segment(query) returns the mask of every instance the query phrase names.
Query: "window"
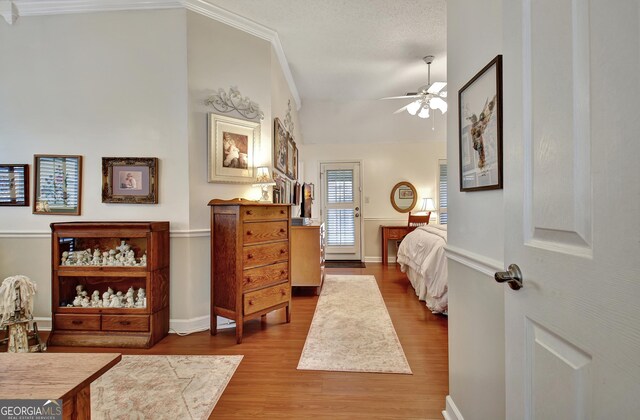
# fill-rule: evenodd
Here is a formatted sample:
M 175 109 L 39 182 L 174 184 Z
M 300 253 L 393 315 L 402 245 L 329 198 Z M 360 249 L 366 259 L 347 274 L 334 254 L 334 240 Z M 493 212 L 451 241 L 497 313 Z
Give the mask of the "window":
M 447 204 L 448 200 L 447 183 L 448 176 L 447 175 L 447 160 L 439 160 L 438 165 L 439 170 L 438 175 L 438 208 L 439 224 L 447 224 L 448 219 L 447 216 Z
M 327 212 L 327 246 L 355 246 L 355 227 L 354 212 L 352 206 L 345 208 L 341 205 L 354 203 L 354 175 L 353 170 L 340 169 L 334 170 L 326 170 Z

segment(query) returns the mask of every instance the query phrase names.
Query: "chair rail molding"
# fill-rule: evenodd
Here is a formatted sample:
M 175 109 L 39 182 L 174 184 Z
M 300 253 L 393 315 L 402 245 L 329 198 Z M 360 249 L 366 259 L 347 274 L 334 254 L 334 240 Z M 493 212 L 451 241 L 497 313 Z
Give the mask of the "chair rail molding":
M 504 262 L 492 259 L 448 244 L 445 248 L 447 258 L 448 258 L 489 276 L 493 278 L 496 271 L 504 271 Z
M 0 238 L 51 238 L 51 231 L 4 231 L 0 230 Z M 210 237 L 210 229 L 205 229 L 176 230 L 170 230 L 170 238 L 187 238 Z
M 10 25 L 20 16 L 31 16 L 82 13 L 110 11 L 167 9 L 176 8 L 184 8 L 230 26 L 247 33 L 270 42 L 278 59 L 284 76 L 296 105 L 298 111 L 301 106 L 301 99 L 277 32 L 258 23 L 202 0 L 16 0 L 14 1 L 0 1 L 0 13 Z M 7 8 L 12 11 L 9 16 L 6 11 Z

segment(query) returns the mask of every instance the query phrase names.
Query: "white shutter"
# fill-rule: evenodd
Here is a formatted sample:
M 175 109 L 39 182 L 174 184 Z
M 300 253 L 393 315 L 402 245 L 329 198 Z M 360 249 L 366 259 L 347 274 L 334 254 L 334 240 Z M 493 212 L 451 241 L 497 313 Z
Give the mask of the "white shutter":
M 328 207 L 327 210 L 327 246 L 354 246 L 355 242 L 355 226 L 354 213 L 352 208 L 334 208 Z M 354 175 L 353 170 L 326 170 L 326 178 L 327 204 L 344 204 L 353 203 L 354 199 Z
M 78 206 L 79 171 L 78 164 L 78 159 L 75 157 L 55 157 L 41 156 L 39 159 L 38 169 L 39 185 L 36 200 L 46 202 L 51 209 L 60 208 L 72 208 Z
M 438 190 L 438 208 L 439 224 L 447 224 L 447 204 L 448 200 L 447 179 L 447 162 L 444 160 L 440 160 L 439 163 Z
M 0 203 L 5 204 L 11 204 L 24 203 L 26 199 L 25 195 L 26 183 L 29 179 L 25 179 L 25 168 L 22 166 L 10 166 L 8 165 L 0 167 Z

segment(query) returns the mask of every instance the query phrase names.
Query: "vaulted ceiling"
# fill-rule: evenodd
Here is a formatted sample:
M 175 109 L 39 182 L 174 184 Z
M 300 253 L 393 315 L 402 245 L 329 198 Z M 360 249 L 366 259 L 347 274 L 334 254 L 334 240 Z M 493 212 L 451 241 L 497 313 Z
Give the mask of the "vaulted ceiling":
M 350 137 L 350 142 L 378 142 L 391 140 L 388 135 L 395 135 L 399 141 L 445 140 L 444 117 L 436 118 L 436 130 L 432 130 L 433 121 L 411 117 L 407 113 L 392 115 L 394 110 L 404 105 L 409 101 L 377 101 L 382 97 L 414 92 L 427 82 L 427 67 L 421 57 L 430 54 L 436 57 L 432 67 L 432 80 L 446 80 L 446 0 L 206 0 L 211 3 L 273 29 L 278 33 L 303 104 L 301 112 L 303 128 L 322 127 L 322 122 L 331 123 L 331 116 L 341 115 L 343 110 L 357 110 L 364 119 L 335 119 L 336 123 L 350 124 L 349 131 L 357 136 L 359 124 L 374 124 L 377 128 L 361 138 Z M 304 131 L 305 142 L 322 142 L 327 135 L 314 129 Z

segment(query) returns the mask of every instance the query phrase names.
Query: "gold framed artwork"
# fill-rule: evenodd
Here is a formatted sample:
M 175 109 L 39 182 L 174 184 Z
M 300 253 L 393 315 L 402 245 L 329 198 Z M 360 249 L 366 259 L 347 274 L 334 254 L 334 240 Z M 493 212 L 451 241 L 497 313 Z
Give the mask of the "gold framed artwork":
M 274 168 L 283 173 L 286 173 L 287 169 L 288 136 L 287 132 L 279 119 L 275 117 L 274 122 L 273 151 L 273 160 Z
M 260 123 L 214 114 L 208 114 L 208 182 L 235 183 L 255 183 L 254 168 L 254 154 L 255 146 L 260 142 Z
M 81 215 L 82 156 L 74 155 L 34 155 L 34 193 L 33 214 L 64 215 Z
M 293 138 L 289 134 L 287 141 L 287 161 L 286 174 L 289 178 L 294 179 L 294 159 L 295 151 L 296 147 Z
M 158 203 L 158 158 L 132 157 L 126 158 L 110 157 L 102 157 L 102 203 L 154 204 Z

